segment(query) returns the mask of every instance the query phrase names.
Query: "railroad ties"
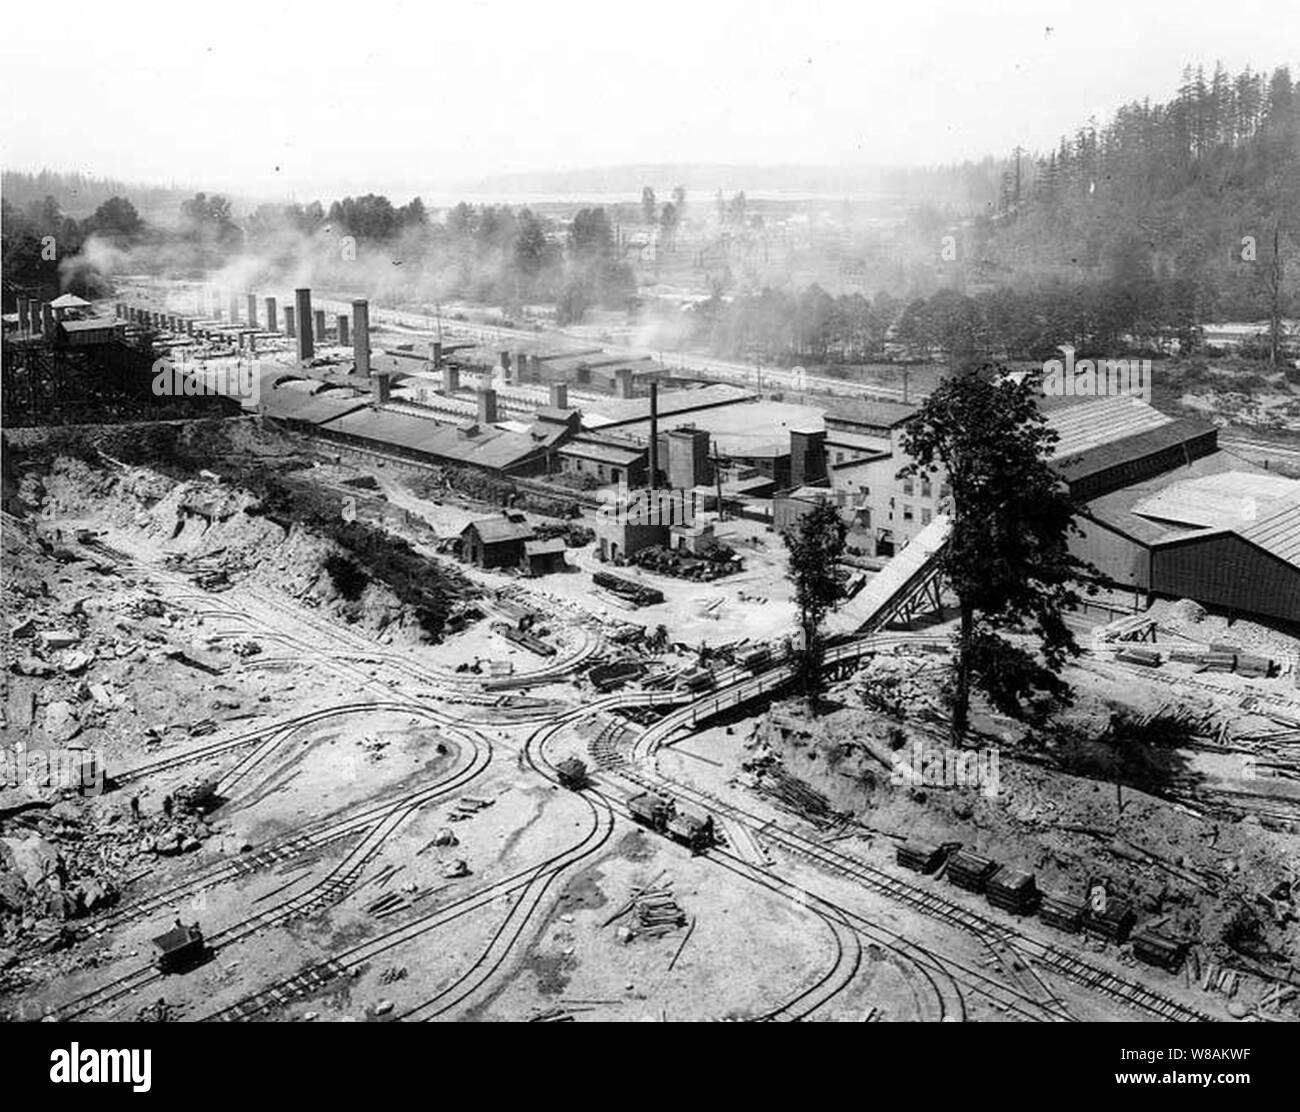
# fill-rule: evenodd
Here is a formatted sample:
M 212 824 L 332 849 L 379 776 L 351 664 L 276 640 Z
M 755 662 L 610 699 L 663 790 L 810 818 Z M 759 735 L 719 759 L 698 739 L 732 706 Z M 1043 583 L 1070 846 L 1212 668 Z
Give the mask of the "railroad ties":
M 346 966 L 339 962 L 331 959 L 308 968 L 234 1004 L 213 1016 L 213 1020 L 224 1022 L 243 1022 L 253 1020 L 279 1008 L 287 1006 L 294 1001 L 315 993 L 338 979 L 347 977 L 351 974 Z

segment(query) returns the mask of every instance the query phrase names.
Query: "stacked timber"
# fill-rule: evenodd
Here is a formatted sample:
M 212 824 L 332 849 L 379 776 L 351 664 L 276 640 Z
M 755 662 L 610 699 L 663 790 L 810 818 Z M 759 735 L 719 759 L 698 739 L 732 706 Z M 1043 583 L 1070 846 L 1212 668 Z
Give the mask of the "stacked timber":
M 918 840 L 912 840 L 899 845 L 896 850 L 896 862 L 900 865 L 919 873 L 928 874 L 934 871 L 942 861 L 943 852 L 939 846 Z
M 947 868 L 947 876 L 955 886 L 968 891 L 979 893 L 984 891 L 989 879 L 1000 866 L 992 859 L 969 850 L 959 850 L 949 861 Z
M 1095 911 L 1090 908 L 1085 915 L 1083 924 L 1086 932 L 1113 942 L 1121 943 L 1127 939 L 1136 918 L 1130 904 L 1123 900 L 1110 899 L 1102 911 Z
M 1156 930 L 1148 928 L 1133 936 L 1133 948 L 1135 957 L 1144 963 L 1162 968 L 1176 973 L 1184 961 L 1185 949 L 1182 943 L 1176 941 Z
M 1045 924 L 1070 933 L 1076 933 L 1082 928 L 1085 906 L 1082 901 L 1062 894 L 1043 893 L 1040 901 L 1039 918 Z
M 1034 874 L 1011 866 L 1003 866 L 987 880 L 986 897 L 991 905 L 1018 915 L 1027 915 L 1032 913 L 1038 901 L 1039 895 Z

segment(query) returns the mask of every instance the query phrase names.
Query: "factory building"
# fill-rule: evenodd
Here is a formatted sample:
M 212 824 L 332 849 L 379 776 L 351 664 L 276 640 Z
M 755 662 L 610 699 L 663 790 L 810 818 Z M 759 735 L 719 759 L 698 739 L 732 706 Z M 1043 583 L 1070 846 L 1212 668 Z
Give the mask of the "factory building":
M 1275 476 L 1218 450 L 1216 429 L 1168 416 L 1131 397 L 1106 397 L 1085 399 L 1046 398 L 1040 403 L 1050 426 L 1058 435 L 1051 464 L 1083 510 L 1079 520 L 1083 534 L 1071 540 L 1071 551 L 1097 568 L 1104 584 L 1132 589 L 1138 599 L 1187 597 L 1224 612 L 1300 624 L 1300 482 Z M 827 414 L 827 440 L 852 426 L 864 436 L 888 431 L 887 452 L 830 466 L 825 489 L 813 484 L 778 493 L 773 511 L 777 528 L 788 528 L 822 498 L 833 498 L 850 526 L 849 543 L 872 555 L 888 557 L 905 547 L 944 507 L 951 493 L 942 475 L 897 478 L 908 459 L 901 443 L 909 414 L 882 407 L 873 415 L 859 403 Z

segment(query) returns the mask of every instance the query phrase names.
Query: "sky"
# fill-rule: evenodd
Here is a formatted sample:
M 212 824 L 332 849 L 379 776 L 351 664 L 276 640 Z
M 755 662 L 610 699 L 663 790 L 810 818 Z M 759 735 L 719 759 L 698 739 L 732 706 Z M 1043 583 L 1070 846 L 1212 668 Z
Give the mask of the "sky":
M 69 169 L 136 182 L 197 186 L 274 199 L 308 199 L 374 190 L 400 199 L 497 174 L 647 163 L 926 165 L 1054 146 L 1058 137 L 1132 99 L 1165 99 L 1177 88 L 1183 64 L 1300 68 L 1300 4 L 1286 0 L 996 0 L 984 5 L 961 0 L 800 0 L 661 0 L 639 5 L 576 0 L 434 3 L 385 0 L 305 6 L 231 0 L 191 7 L 143 0 L 61 0 L 55 17 L 23 26 L 10 20 L 0 44 L 0 164 L 14 170 Z

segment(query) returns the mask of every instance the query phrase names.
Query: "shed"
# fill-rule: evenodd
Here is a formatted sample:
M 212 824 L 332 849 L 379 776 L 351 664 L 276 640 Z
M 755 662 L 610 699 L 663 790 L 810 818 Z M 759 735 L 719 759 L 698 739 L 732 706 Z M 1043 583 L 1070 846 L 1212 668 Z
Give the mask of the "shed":
M 563 537 L 556 537 L 546 540 L 527 540 L 524 545 L 527 570 L 530 575 L 536 576 L 565 570 L 567 566 L 565 558 L 566 543 Z
M 533 539 L 534 534 L 531 526 L 501 516 L 477 520 L 466 526 L 459 535 L 459 554 L 461 559 L 486 569 L 523 566 L 525 562 L 527 543 Z
M 202 933 L 197 924 L 184 925 L 178 918 L 173 928 L 151 940 L 159 952 L 158 967 L 164 973 L 182 971 L 200 963 L 208 955 Z

